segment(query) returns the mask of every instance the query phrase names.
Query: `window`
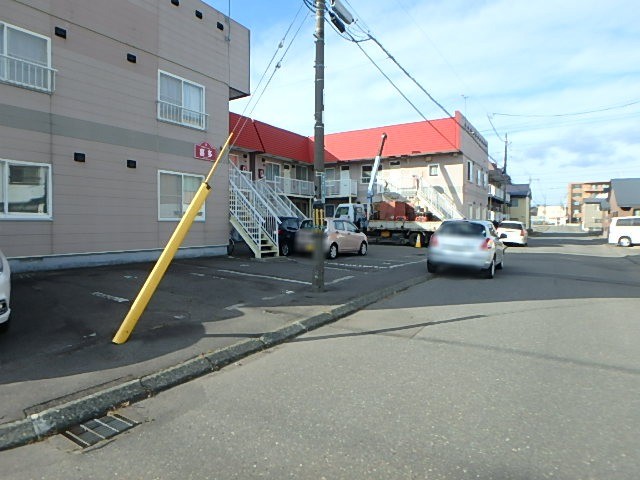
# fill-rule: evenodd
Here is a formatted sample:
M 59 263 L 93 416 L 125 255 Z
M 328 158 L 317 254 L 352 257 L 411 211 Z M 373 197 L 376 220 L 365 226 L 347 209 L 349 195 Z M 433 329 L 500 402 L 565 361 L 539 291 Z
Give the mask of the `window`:
M 180 220 L 186 211 L 203 181 L 204 177 L 200 175 L 185 174 L 165 171 L 158 171 L 159 220 Z M 204 204 L 196 216 L 195 221 L 205 221 L 205 207 Z
M 364 165 L 362 166 L 361 179 L 361 183 L 365 184 L 369 184 L 369 183 L 371 179 L 372 169 L 373 167 L 370 165 Z
M 265 167 L 266 171 L 266 179 L 269 181 L 275 181 L 276 177 L 280 177 L 280 166 L 279 164 L 271 163 L 266 163 Z
M 632 214 L 634 215 L 632 216 L 640 216 L 640 208 L 636 209 L 634 209 Z
M 438 176 L 439 174 L 439 165 L 437 164 L 433 165 L 430 165 L 429 168 L 429 176 Z
M 299 180 L 301 180 L 308 181 L 309 179 L 308 167 L 306 166 L 299 166 L 299 165 L 295 167 L 295 178 Z
M 51 219 L 51 166 L 47 164 L 39 164 L 4 160 L 0 160 L 0 218 L 9 219 L 22 218 Z
M 468 161 L 467 164 L 467 181 L 473 181 L 473 165 L 471 161 Z
M 164 121 L 198 129 L 205 130 L 207 126 L 206 123 L 207 116 L 205 112 L 205 103 L 204 99 L 205 87 L 165 72 L 159 70 L 158 93 L 158 119 Z
M 54 71 L 51 67 L 50 39 L 46 37 L 0 21 L 0 82 L 7 83 L 27 88 L 49 93 L 53 92 L 54 86 Z
M 518 207 L 519 205 L 519 199 L 517 198 L 513 198 L 512 196 L 511 201 L 511 206 L 514 207 Z

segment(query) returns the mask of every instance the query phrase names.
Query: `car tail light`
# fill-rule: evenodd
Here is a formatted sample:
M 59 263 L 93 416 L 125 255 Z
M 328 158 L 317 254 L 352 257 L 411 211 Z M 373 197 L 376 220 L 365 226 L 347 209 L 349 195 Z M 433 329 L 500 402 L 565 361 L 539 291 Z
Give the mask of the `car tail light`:
M 523 237 L 525 236 L 525 231 L 523 228 L 520 232 L 520 236 Z
M 432 235 L 429 242 L 429 246 L 432 247 L 437 247 L 438 245 L 438 239 L 436 235 Z
M 489 250 L 493 248 L 494 247 L 494 243 L 492 239 L 488 238 L 481 243 L 480 248 L 482 250 Z

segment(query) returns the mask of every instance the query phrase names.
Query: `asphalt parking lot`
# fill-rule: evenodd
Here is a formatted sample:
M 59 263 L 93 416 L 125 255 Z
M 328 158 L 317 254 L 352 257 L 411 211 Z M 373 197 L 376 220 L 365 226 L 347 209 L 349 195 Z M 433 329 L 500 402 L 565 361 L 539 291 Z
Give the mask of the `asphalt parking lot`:
M 321 293 L 312 287 L 313 257 L 298 256 L 255 259 L 245 250 L 237 248 L 232 256 L 175 260 L 139 322 L 129 341 L 122 345 L 111 344 L 111 339 L 124 318 L 153 265 L 149 264 L 132 264 L 46 272 L 14 274 L 12 281 L 12 326 L 8 333 L 0 338 L 0 424 L 22 419 L 32 414 L 132 379 L 168 368 L 204 353 L 214 351 L 248 338 L 255 338 L 295 321 L 332 310 L 364 295 L 370 295 L 409 280 L 417 282 L 427 279 L 425 264 L 426 250 L 403 246 L 371 245 L 367 256 L 346 255 L 325 263 L 325 289 Z

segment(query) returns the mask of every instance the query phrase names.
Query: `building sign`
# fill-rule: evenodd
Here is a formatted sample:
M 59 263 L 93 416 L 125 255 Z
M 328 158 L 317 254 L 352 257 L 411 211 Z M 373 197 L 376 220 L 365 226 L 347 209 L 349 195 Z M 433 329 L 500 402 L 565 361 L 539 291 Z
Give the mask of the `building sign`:
M 194 158 L 206 160 L 213 161 L 216 156 L 216 149 L 207 142 L 202 142 L 202 143 L 194 145 Z
M 473 137 L 477 139 L 485 148 L 486 150 L 488 147 L 488 143 L 486 139 L 464 118 L 464 122 L 463 126 L 466 131 Z

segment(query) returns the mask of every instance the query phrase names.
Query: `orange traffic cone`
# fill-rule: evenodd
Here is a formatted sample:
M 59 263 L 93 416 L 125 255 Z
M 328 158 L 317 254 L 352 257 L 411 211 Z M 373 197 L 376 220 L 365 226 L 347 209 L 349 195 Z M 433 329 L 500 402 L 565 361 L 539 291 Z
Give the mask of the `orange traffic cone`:
M 416 243 L 415 241 L 415 246 L 416 248 L 420 248 L 422 247 L 421 243 L 421 239 L 422 235 L 421 234 L 417 234 Z

